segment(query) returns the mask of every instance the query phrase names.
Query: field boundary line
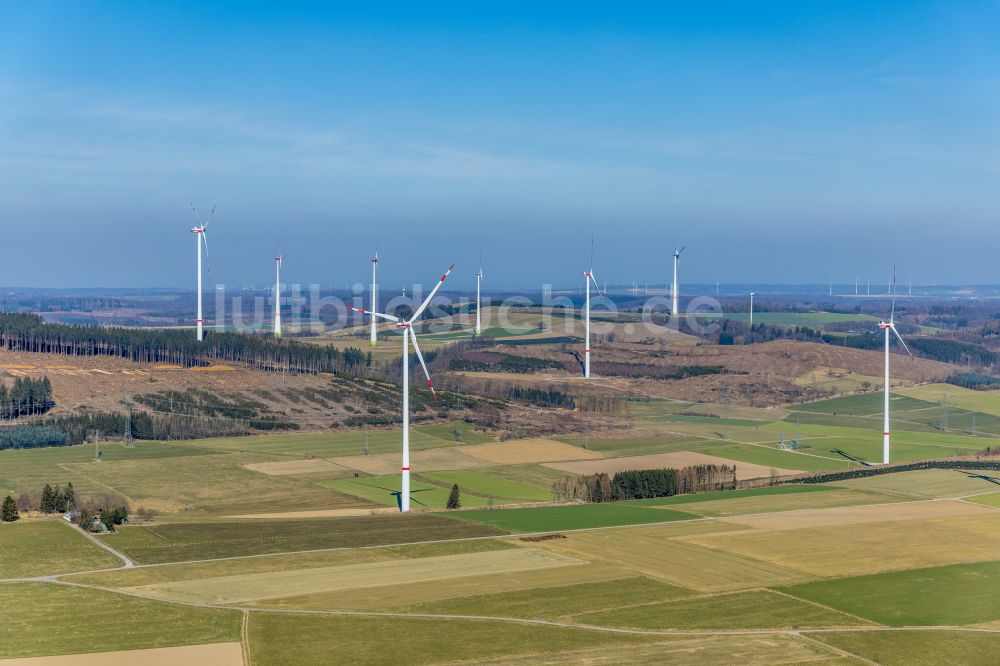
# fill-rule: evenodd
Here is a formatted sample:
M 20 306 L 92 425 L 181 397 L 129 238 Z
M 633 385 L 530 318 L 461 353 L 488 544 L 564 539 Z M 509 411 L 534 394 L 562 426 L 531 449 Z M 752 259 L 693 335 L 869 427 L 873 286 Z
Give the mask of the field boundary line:
M 854 618 L 861 621 L 870 626 L 886 626 L 850 612 L 843 611 L 812 600 L 801 598 L 774 588 L 763 588 L 768 591 L 787 598 L 815 606 L 824 610 L 831 611 L 843 615 Z
M 624 605 L 575 612 L 557 616 L 559 620 L 594 613 L 608 612 L 657 605 L 670 604 L 689 601 L 694 601 L 751 592 L 772 592 L 782 594 L 771 588 L 763 587 L 752 587 L 733 590 L 714 592 L 697 593 L 692 595 Z M 871 620 L 863 620 L 870 625 Z M 828 608 L 832 610 L 839 613 L 836 609 Z M 846 615 L 852 615 L 848 613 L 841 613 Z M 647 576 L 659 580 L 652 576 Z M 765 562 L 760 560 L 756 561 Z
M 109 486 L 94 479 L 81 471 L 71 469 L 67 466 L 78 466 L 82 467 L 91 461 L 86 462 L 57 463 L 57 466 L 68 473 L 77 473 L 88 481 L 110 492 L 118 495 L 125 499 L 129 504 L 137 504 L 135 500 L 111 486 Z
M 691 595 L 659 600 L 594 609 L 563 614 L 556 617 L 561 620 L 594 613 L 608 612 L 628 609 L 639 608 L 647 606 L 665 604 L 686 601 L 692 601 L 710 598 L 743 592 L 746 592 L 764 588 L 749 588 L 744 590 L 702 593 L 696 593 Z M 654 577 L 642 574 L 638 577 L 647 577 L 659 580 Z M 677 588 L 682 586 L 675 585 Z
M 799 633 L 798 636 L 804 640 L 824 647 L 842 656 L 856 659 L 864 663 L 874 666 L 882 666 L 877 662 L 872 660 L 821 640 L 804 633 Z

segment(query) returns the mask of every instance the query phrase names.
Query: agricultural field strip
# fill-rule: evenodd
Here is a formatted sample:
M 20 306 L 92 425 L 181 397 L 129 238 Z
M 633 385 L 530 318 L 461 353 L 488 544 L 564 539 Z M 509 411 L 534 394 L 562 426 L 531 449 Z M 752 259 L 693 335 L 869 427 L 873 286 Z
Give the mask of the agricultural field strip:
M 192 607 L 249 612 L 312 616 L 351 617 L 375 617 L 423 619 L 444 619 L 497 622 L 580 629 L 602 632 L 637 635 L 696 636 L 747 636 L 800 635 L 804 632 L 811 633 L 860 632 L 882 632 L 955 631 L 973 633 L 1000 634 L 1000 628 L 956 626 L 945 625 L 892 627 L 880 625 L 849 627 L 798 629 L 758 629 L 658 630 L 614 627 L 588 624 L 578 624 L 545 619 L 462 614 L 442 614 L 383 611 L 345 611 L 275 608 L 240 605 L 229 605 L 176 600 L 165 600 L 126 589 L 57 580 L 48 583 L 114 593 L 135 598 Z
M 808 604 L 829 612 L 849 616 L 859 621 L 862 626 L 885 626 L 864 617 L 834 608 L 812 600 L 797 597 L 791 594 L 769 587 L 758 587 L 745 588 L 735 591 L 727 591 L 696 594 L 668 599 L 655 600 L 632 604 L 620 605 L 597 609 L 589 609 L 565 614 L 558 617 L 563 620 L 579 616 L 646 607 L 651 606 L 666 606 L 675 603 L 722 597 L 751 592 L 766 592 L 782 596 L 798 602 Z
M 974 516 L 980 513 L 989 513 L 992 508 L 970 502 L 962 502 L 949 498 L 930 498 L 925 501 L 921 500 L 897 502 L 887 505 L 898 512 L 892 517 L 859 513 L 858 509 L 865 510 L 870 506 L 851 506 L 814 509 L 800 509 L 789 512 L 737 515 L 726 516 L 723 521 L 752 528 L 754 532 L 767 531 L 784 531 L 808 528 L 866 524 L 955 517 Z M 929 507 L 929 515 L 921 515 L 925 508 L 914 505 L 927 502 L 935 503 L 939 506 Z M 796 523 L 796 511 L 801 515 L 805 512 L 811 513 L 803 523 Z M 696 535 L 692 538 L 698 538 L 706 535 Z
M 733 438 L 724 438 L 717 436 L 702 434 L 695 432 L 685 432 L 674 430 L 664 430 L 663 433 L 682 437 L 689 437 L 708 441 L 757 447 L 772 451 L 779 451 L 783 453 L 796 454 L 810 457 L 839 462 L 846 462 L 843 458 L 828 456 L 791 449 L 784 450 L 776 449 L 773 445 L 741 440 Z M 835 439 L 846 435 L 841 434 L 827 435 L 817 434 L 799 438 L 803 441 L 817 441 L 825 439 Z M 766 423 L 765 426 L 783 423 L 781 420 Z M 934 445 L 912 443 L 916 446 L 930 446 L 938 448 Z M 856 428 L 844 427 L 844 430 L 861 430 Z
M 691 432 L 684 432 L 672 430 L 664 430 L 663 433 L 673 435 L 680 437 L 690 437 L 715 442 L 759 447 L 772 451 L 777 451 L 784 453 L 795 454 L 840 462 L 844 462 L 843 458 L 819 455 L 796 450 L 782 450 L 776 449 L 773 445 L 739 440 L 731 438 L 728 439 L 716 436 L 700 434 Z M 836 436 L 820 436 L 823 438 L 833 438 Z M 733 461 L 738 463 L 741 461 Z
M 544 550 L 526 548 L 402 560 L 394 560 L 335 566 L 205 578 L 169 583 L 160 583 L 124 588 L 133 591 L 141 591 L 163 599 L 213 600 L 217 603 L 231 604 L 306 594 L 398 585 L 401 580 L 410 581 L 443 580 L 494 573 L 512 573 L 551 568 L 583 565 L 585 561 Z
M 397 548 L 401 546 L 410 546 L 498 539 L 514 538 L 513 535 L 488 535 L 482 536 L 365 546 L 324 548 L 236 556 L 133 565 L 136 569 L 248 559 L 351 550 Z M 671 520 L 654 523 L 581 528 L 566 530 L 546 530 L 535 532 L 518 533 L 518 537 L 534 534 L 575 533 L 602 531 L 614 529 L 647 528 L 659 525 L 674 525 L 680 523 L 717 522 L 724 523 L 735 516 L 709 516 L 689 519 L 681 521 Z M 35 578 L 28 578 L 22 580 L 56 579 L 61 583 L 66 582 L 60 578 L 67 576 L 109 572 L 121 570 L 126 567 L 117 567 L 91 570 L 68 572 Z M 937 502 L 959 498 L 932 498 L 856 505 L 852 508 L 860 508 L 899 504 Z M 740 514 L 740 517 L 769 516 L 812 511 L 817 509 L 800 508 L 785 511 L 781 511 Z M 9 579 L 0 582 L 18 582 L 23 579 Z M 92 586 L 99 589 L 116 589 L 96 586 Z

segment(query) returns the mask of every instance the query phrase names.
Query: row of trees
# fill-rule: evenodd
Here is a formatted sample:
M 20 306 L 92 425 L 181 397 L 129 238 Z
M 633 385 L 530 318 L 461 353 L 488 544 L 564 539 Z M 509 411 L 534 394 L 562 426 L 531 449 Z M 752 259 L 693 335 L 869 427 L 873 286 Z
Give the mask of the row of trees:
M 1000 377 L 980 374 L 970 372 L 953 374 L 946 379 L 946 382 L 958 386 L 978 390 L 991 390 L 1000 389 Z
M 616 376 L 634 378 L 648 378 L 666 380 L 675 380 L 708 375 L 725 374 L 729 372 L 724 366 L 716 365 L 689 365 L 685 366 L 663 365 L 652 363 L 643 363 L 612 361 L 592 361 L 592 369 L 600 376 Z
M 77 507 L 77 501 L 75 491 L 72 482 L 68 482 L 65 490 L 61 490 L 57 484 L 54 488 L 47 483 L 43 489 L 39 508 L 42 513 L 64 513 L 74 511 Z
M 136 411 L 131 414 L 101 412 L 46 418 L 36 426 L 24 426 L 25 428 L 48 429 L 60 432 L 65 439 L 64 444 L 73 445 L 85 443 L 93 432 L 99 432 L 102 438 L 124 438 L 131 418 L 131 433 L 134 440 L 179 440 L 209 437 L 240 436 L 251 433 L 251 429 L 248 423 L 231 419 L 192 415 L 152 414 L 142 411 Z
M 39 448 L 68 445 L 72 443 L 63 429 L 49 425 L 18 425 L 20 426 L 0 428 L 0 450 Z
M 9 496 L 3 502 L 3 520 L 10 522 L 19 518 L 20 513 L 36 509 L 45 514 L 69 514 L 83 528 L 91 531 L 114 530 L 115 526 L 128 522 L 130 513 L 127 502 L 119 495 L 112 493 L 104 493 L 78 497 L 71 481 L 63 488 L 46 484 L 42 490 L 40 497 L 35 494 L 34 499 L 26 492 L 22 492 L 16 500 Z M 152 518 L 152 513 L 140 508 L 139 513 L 140 518 L 147 520 Z
M 717 344 L 723 345 L 746 344 L 758 344 L 779 339 L 787 339 L 818 342 L 822 341 L 822 335 L 819 330 L 807 327 L 785 327 L 759 323 L 751 325 L 747 323 L 729 319 L 723 319 L 719 328 L 715 333 Z
M 6 350 L 79 356 L 110 356 L 148 363 L 170 363 L 188 367 L 204 365 L 213 360 L 228 361 L 261 370 L 316 373 L 321 372 L 363 372 L 371 363 L 371 357 L 360 349 L 350 348 L 342 351 L 332 347 L 233 333 L 207 332 L 204 341 L 198 342 L 191 332 L 176 330 L 155 330 L 132 328 L 78 326 L 48 323 L 38 315 L 18 313 L 0 313 L 0 345 Z
M 25 378 L 17 377 L 9 390 L 5 383 L 0 383 L 0 419 L 14 419 L 21 416 L 38 415 L 46 412 L 55 405 L 52 392 L 52 388 L 49 378 L 46 376 L 40 379 Z
M 449 370 L 456 371 L 496 372 L 528 374 L 548 369 L 565 369 L 564 363 L 558 361 L 526 356 L 520 356 L 495 352 L 474 352 L 462 357 L 450 359 Z
M 724 465 L 697 465 L 676 469 L 629 470 L 615 473 L 613 477 L 603 473 L 565 478 L 553 484 L 553 496 L 557 501 L 575 499 L 590 502 L 600 502 L 665 497 L 676 495 L 735 489 L 737 485 L 736 467 Z

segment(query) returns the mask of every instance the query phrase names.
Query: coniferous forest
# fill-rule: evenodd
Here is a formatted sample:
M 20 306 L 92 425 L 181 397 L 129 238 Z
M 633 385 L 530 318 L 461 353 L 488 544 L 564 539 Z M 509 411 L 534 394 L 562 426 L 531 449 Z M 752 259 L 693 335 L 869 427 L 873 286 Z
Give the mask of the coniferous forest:
M 17 377 L 9 389 L 5 383 L 0 383 L 0 419 L 8 420 L 24 416 L 43 414 L 54 406 L 51 383 L 48 377 L 37 379 Z
M 6 350 L 79 356 L 108 356 L 148 363 L 169 363 L 189 367 L 203 365 L 214 360 L 236 363 L 258 370 L 314 373 L 321 372 L 342 372 L 358 374 L 370 364 L 368 354 L 352 347 L 342 351 L 332 347 L 232 333 L 206 332 L 204 341 L 198 342 L 189 330 L 158 330 L 70 325 L 49 323 L 36 314 L 0 313 L 0 346 Z

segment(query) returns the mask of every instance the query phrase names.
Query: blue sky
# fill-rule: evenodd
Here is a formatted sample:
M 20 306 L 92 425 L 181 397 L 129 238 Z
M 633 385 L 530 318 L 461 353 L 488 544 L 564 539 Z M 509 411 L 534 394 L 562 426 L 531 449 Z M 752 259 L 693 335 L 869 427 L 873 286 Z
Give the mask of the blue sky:
M 378 242 L 386 283 L 429 282 L 454 260 L 456 286 L 471 285 L 481 250 L 494 288 L 574 284 L 588 261 L 590 234 L 597 235 L 595 272 L 603 282 L 666 281 L 671 238 L 686 246 L 684 276 L 689 282 L 853 282 L 855 276 L 881 282 L 891 262 L 917 282 L 1000 282 L 996 260 L 1000 235 L 1000 2 L 800 2 L 568 3 L 382 3 L 120 3 L 0 3 L 0 209 L 8 251 L 0 268 L 0 284 L 40 286 L 189 286 L 194 274 L 189 202 L 219 208 L 210 235 L 214 281 L 266 283 L 279 236 L 289 280 L 339 285 L 365 279 L 370 251 Z

